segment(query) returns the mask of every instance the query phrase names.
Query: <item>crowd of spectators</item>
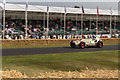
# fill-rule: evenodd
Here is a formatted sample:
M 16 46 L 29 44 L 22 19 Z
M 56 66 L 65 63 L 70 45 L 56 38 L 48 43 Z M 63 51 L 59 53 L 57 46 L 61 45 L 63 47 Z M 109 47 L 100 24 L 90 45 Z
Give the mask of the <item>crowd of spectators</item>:
M 54 35 L 56 34 L 45 36 L 47 35 L 38 34 L 40 35 L 36 34 L 28 35 L 28 37 L 25 36 L 25 33 L 24 35 L 20 34 L 19 36 L 19 34 L 15 35 L 14 33 L 14 35 L 10 35 L 6 34 L 5 37 L 5 39 L 74 39 L 87 38 L 91 38 L 95 37 L 102 38 L 120 38 L 120 35 L 116 34 L 111 36 L 110 34 L 100 35 L 76 35 L 72 34 L 71 36 L 71 34 L 65 35 Z
M 96 35 L 85 34 L 85 35 L 74 34 L 70 33 L 66 35 L 62 34 L 58 34 L 54 33 L 55 34 L 49 34 L 49 36 L 46 36 L 46 30 L 45 32 L 46 28 L 43 26 L 47 26 L 43 24 L 43 21 L 39 20 L 29 20 L 28 22 L 28 26 L 26 29 L 25 25 L 25 21 L 20 19 L 14 20 L 9 19 L 11 18 L 6 18 L 4 33 L 5 33 L 5 37 L 3 38 L 8 39 L 47 39 L 45 38 L 50 39 L 62 39 L 79 38 L 91 38 L 92 36 L 96 36 Z M 110 33 L 110 27 L 109 22 L 99 22 L 98 27 L 99 25 L 98 29 L 101 30 L 107 31 L 106 32 L 107 34 L 106 35 L 102 35 L 100 32 L 99 35 L 97 35 L 97 37 L 106 38 L 111 38 L 109 37 L 116 38 L 120 36 L 118 35 L 116 35 L 120 33 L 119 29 L 120 27 L 120 23 L 118 22 L 116 22 L 116 27 L 114 22 L 113 24 L 112 22 L 112 30 L 113 28 L 112 33 L 115 34 L 111 36 L 109 35 Z M 49 22 L 49 28 L 48 30 L 49 32 L 57 30 L 59 31 L 63 30 L 64 32 L 64 27 L 60 27 L 63 26 L 64 26 L 64 24 L 60 24 L 60 19 L 51 19 Z M 80 33 L 81 29 L 80 31 L 81 28 L 81 23 L 79 20 L 76 25 L 76 21 L 68 20 L 66 22 L 66 32 L 70 32 L 79 30 Z M 90 27 L 89 28 L 90 22 L 88 21 L 84 21 L 83 24 L 83 31 L 89 31 Z M 91 29 L 93 30 L 97 30 L 96 26 L 96 22 L 91 22 Z M 27 28 L 27 34 L 28 36 L 26 37 L 25 31 Z M 2 38 L 2 34 L 0 37 Z M 103 25 L 104 23 L 104 27 Z

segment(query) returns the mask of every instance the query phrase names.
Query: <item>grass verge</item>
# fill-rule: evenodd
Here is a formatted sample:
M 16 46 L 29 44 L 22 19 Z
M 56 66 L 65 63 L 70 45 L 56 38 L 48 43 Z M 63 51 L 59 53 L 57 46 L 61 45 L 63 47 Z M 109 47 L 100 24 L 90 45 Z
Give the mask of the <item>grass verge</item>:
M 115 51 L 104 51 L 88 52 L 76 52 L 68 53 L 52 54 L 48 54 L 32 55 L 10 56 L 3 56 L 2 59 L 2 68 L 4 71 L 7 70 L 18 70 L 23 73 L 26 73 L 27 75 L 31 75 L 35 73 L 36 74 L 40 72 L 45 72 L 62 71 L 79 71 L 89 69 L 89 70 L 104 69 L 118 69 L 118 50 L 113 50 Z

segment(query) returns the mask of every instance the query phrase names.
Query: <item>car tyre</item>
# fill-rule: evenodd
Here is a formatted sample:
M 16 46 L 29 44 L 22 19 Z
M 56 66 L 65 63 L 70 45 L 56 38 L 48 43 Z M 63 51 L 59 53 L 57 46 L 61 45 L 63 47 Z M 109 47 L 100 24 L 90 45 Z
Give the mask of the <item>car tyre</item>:
M 75 42 L 74 44 L 72 40 L 70 44 L 71 48 L 75 48 L 76 44 L 75 46 Z
M 103 47 L 103 43 L 104 42 L 100 41 L 97 43 L 97 47 L 102 48 Z
M 85 43 L 83 42 L 81 42 L 80 45 L 79 45 L 81 49 L 84 49 L 85 47 Z

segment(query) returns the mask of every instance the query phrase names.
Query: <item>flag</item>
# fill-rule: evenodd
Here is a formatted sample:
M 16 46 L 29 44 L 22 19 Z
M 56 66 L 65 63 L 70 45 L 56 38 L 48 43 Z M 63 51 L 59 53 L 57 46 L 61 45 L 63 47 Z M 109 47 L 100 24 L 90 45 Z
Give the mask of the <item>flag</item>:
M 49 14 L 49 6 L 47 6 L 47 8 L 46 13 Z
M 65 16 L 67 14 L 67 10 L 65 6 L 64 9 L 65 7 Z
M 110 14 L 113 15 L 114 15 L 113 10 L 114 9 L 110 8 Z
M 28 0 L 26 0 L 26 8 L 24 9 L 28 10 Z
M 97 5 L 97 14 L 99 17 L 99 9 Z
M 82 13 L 86 13 L 84 11 L 83 4 L 82 7 Z
M 4 6 L 6 3 L 6 1 L 4 0 L 3 1 Z

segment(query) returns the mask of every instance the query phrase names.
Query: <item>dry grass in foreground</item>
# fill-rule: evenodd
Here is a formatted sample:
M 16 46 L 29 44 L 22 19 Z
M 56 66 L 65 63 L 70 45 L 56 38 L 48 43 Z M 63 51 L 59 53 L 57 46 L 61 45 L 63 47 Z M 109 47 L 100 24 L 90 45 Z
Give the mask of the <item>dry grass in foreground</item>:
M 72 72 L 62 72 L 62 71 L 50 73 L 51 72 L 39 73 L 38 75 L 28 76 L 24 74 L 23 74 L 16 70 L 11 70 L 13 71 L 2 71 L 2 78 L 118 78 L 118 70 L 95 70 L 97 71 L 84 70 L 80 72 L 76 71 Z

